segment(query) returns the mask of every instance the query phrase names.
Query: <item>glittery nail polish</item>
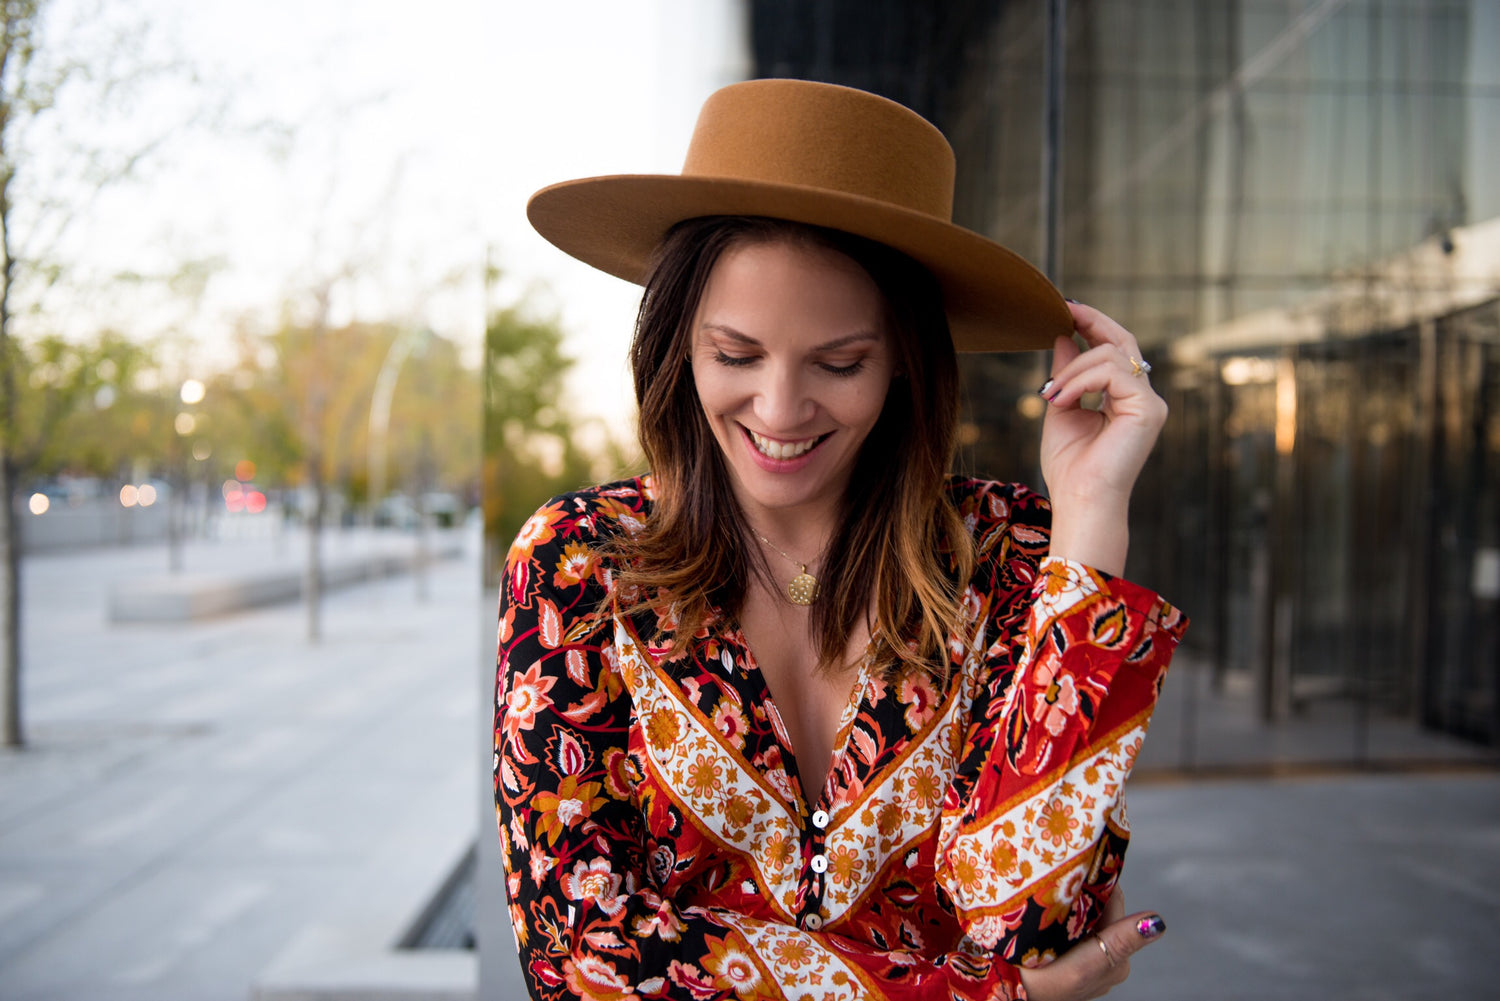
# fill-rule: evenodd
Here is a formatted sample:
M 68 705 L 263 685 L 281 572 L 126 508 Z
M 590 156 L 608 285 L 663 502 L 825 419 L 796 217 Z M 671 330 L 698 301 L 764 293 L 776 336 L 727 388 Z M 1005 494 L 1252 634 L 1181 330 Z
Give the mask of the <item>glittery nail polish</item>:
M 1165 922 L 1159 915 L 1152 915 L 1140 920 L 1136 927 L 1138 934 L 1144 939 L 1153 939 L 1165 931 Z
M 1038 389 L 1038 395 L 1045 397 L 1054 384 L 1054 379 L 1049 379 Z

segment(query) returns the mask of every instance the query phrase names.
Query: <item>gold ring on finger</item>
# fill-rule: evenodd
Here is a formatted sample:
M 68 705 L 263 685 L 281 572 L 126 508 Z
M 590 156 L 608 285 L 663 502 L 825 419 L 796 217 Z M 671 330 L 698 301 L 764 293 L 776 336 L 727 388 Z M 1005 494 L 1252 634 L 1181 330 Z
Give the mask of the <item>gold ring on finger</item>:
M 1152 367 L 1148 361 L 1132 356 L 1129 359 L 1132 371 L 1131 375 L 1139 377 L 1147 375 L 1152 371 Z
M 1100 936 L 1095 936 L 1095 940 L 1106 958 L 1108 965 L 1112 970 L 1116 965 L 1116 960 L 1108 946 Z

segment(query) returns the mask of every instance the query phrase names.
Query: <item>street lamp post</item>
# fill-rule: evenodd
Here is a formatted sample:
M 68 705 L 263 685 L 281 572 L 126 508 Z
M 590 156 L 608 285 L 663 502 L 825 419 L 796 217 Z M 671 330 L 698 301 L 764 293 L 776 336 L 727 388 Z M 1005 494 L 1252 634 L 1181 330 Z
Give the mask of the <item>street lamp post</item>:
M 183 537 L 186 518 L 187 466 L 190 449 L 189 439 L 197 427 L 198 419 L 193 409 L 205 399 L 206 391 L 204 383 L 197 379 L 188 378 L 181 383 L 178 396 L 185 408 L 178 413 L 174 421 L 175 440 L 171 455 L 171 489 L 167 504 L 167 529 L 169 560 L 169 570 L 174 573 L 181 572 L 183 563 Z
M 429 333 L 425 328 L 408 328 L 398 333 L 389 349 L 376 379 L 371 402 L 368 439 L 369 519 L 372 529 L 375 524 L 376 508 L 384 493 L 387 468 L 387 443 L 391 409 L 394 392 L 401 368 L 414 349 Z

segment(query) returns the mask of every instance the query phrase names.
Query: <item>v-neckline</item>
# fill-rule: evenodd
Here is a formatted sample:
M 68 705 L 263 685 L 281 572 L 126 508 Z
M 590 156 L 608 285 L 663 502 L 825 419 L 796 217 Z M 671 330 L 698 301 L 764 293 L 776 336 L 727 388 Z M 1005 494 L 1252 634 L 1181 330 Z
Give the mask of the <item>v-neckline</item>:
M 802 763 L 792 742 L 791 734 L 781 713 L 768 676 L 764 673 L 741 624 L 736 620 L 721 618 L 726 627 L 721 639 L 736 643 L 743 656 L 747 675 L 757 679 L 767 715 L 774 714 L 772 732 L 782 754 L 783 766 L 793 780 L 796 793 L 802 802 L 796 805 L 804 815 L 833 802 L 832 788 L 848 746 L 854 723 L 863 704 L 869 681 L 870 658 L 868 644 L 864 655 L 859 658 L 832 743 L 826 772 L 811 798 L 803 775 Z

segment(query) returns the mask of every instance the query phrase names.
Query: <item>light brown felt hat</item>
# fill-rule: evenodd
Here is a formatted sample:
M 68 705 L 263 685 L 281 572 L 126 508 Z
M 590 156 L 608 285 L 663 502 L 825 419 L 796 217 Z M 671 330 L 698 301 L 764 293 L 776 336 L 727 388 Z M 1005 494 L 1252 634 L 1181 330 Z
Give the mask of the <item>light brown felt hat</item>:
M 939 131 L 919 115 L 893 101 L 859 90 L 808 81 L 769 79 L 733 84 L 712 94 L 701 109 L 681 175 L 613 175 L 562 182 L 539 190 L 528 203 L 528 217 L 539 233 L 563 251 L 609 274 L 643 285 L 653 251 L 674 224 L 690 218 L 720 215 L 766 216 L 846 231 L 896 248 L 926 266 L 940 281 L 956 348 L 962 351 L 1003 351 L 1051 348 L 1054 337 L 1072 332 L 1073 322 L 1063 297 L 1038 269 L 1010 250 L 951 222 L 955 166 L 953 151 Z

